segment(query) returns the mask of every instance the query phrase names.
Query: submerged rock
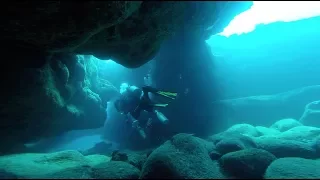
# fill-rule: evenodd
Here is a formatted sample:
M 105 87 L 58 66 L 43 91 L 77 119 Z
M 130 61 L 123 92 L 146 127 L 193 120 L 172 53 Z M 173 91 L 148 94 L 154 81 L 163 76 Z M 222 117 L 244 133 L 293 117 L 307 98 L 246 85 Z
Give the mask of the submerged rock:
M 0 179 L 18 179 L 18 177 L 14 174 L 12 173 L 8 173 L 7 171 L 0 169 Z
M 260 134 L 256 131 L 258 130 L 253 126 L 249 124 L 237 124 L 235 125 L 234 125 L 226 130 L 225 133 L 236 134 L 241 134 L 253 137 L 257 136 Z
M 212 161 L 213 160 L 217 160 L 221 158 L 222 157 L 222 153 L 221 155 L 218 151 L 214 150 L 210 152 L 209 155 Z
M 112 152 L 112 148 L 113 144 L 110 142 L 106 142 L 102 141 L 102 142 L 97 143 L 91 148 L 82 152 L 81 153 L 86 156 L 86 155 L 97 154 L 108 155 Z
M 262 178 L 267 168 L 276 158 L 275 156 L 267 151 L 261 149 L 249 148 L 251 149 L 247 149 L 229 153 L 222 156 L 219 161 L 225 172 L 232 174 L 234 177 L 241 178 Z
M 114 151 L 112 154 L 111 162 L 112 161 L 121 161 L 126 162 L 134 166 L 140 170 L 141 170 L 143 165 L 147 159 L 147 154 L 135 152 L 130 151 L 122 152 L 118 151 Z
M 265 179 L 319 179 L 320 177 L 320 173 L 319 169 L 320 165 L 320 161 L 318 160 L 314 160 L 299 158 L 281 158 L 272 162 L 269 167 L 268 167 L 264 176 Z
M 294 119 L 283 119 L 281 120 L 280 120 L 276 122 L 272 125 L 269 127 L 271 128 L 279 131 L 282 132 L 289 130 L 295 127 L 302 126 L 304 125 L 302 124 L 298 121 Z
M 181 133 L 176 135 L 162 145 L 151 153 L 148 158 L 142 169 L 142 172 L 140 178 L 144 179 L 153 178 L 227 178 L 221 173 L 217 162 L 211 160 L 208 152 L 204 144 L 202 139 L 193 136 L 188 134 Z
M 278 137 L 282 139 L 293 140 L 301 142 L 309 143 L 315 140 L 316 139 L 320 138 L 320 128 L 313 127 L 309 126 L 298 126 L 282 133 L 277 136 Z
M 135 167 L 132 165 L 125 162 L 119 161 L 112 161 L 108 162 L 102 163 L 92 167 L 92 173 L 91 177 L 98 179 L 135 179 L 139 178 L 140 171 Z
M 281 133 L 280 131 L 272 128 L 269 128 L 261 126 L 256 126 L 256 130 L 257 130 L 260 136 L 275 136 Z
M 232 133 L 227 133 L 223 132 L 223 133 L 218 134 L 211 137 L 210 139 L 216 142 L 215 147 L 216 150 L 223 155 L 224 154 L 240 150 L 248 148 L 255 148 L 256 146 L 255 142 L 254 141 L 251 137 L 245 135 Z
M 265 150 L 273 154 L 278 158 L 291 157 L 297 157 L 313 159 L 318 157 L 316 156 L 318 156 L 315 150 L 311 147 L 309 143 L 305 143 L 294 140 L 289 140 L 272 137 L 260 137 L 255 139 L 256 143 L 257 143 L 257 147 Z
M 62 151 L 60 152 L 45 154 L 28 153 L 26 154 L 18 154 L 2 156 L 0 158 L 0 166 L 4 172 L 15 176 L 18 178 L 32 178 L 30 179 L 39 178 L 91 178 L 91 167 L 104 162 L 109 162 L 110 158 L 102 155 L 98 155 L 84 156 L 77 151 Z

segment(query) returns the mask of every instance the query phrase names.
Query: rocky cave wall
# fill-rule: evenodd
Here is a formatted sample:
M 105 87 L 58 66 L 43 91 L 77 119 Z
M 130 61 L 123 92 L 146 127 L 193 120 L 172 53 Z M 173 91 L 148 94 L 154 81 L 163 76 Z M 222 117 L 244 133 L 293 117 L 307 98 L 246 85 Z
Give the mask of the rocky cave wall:
M 1 107 L 2 120 L 1 127 L 1 141 L 6 143 L 8 148 L 13 144 L 25 143 L 39 140 L 41 138 L 56 136 L 70 130 L 98 128 L 102 126 L 106 118 L 106 103 L 112 94 L 118 92 L 105 80 L 99 78 L 95 61 L 88 56 L 69 55 L 62 54 L 53 56 L 42 68 L 36 69 L 31 68 L 15 69 L 19 72 L 5 72 L 10 78 L 7 85 L 2 88 L 2 93 L 7 93 L 7 96 L 1 96 L 2 100 Z
M 175 35 L 179 29 L 183 29 L 203 37 L 220 31 L 233 16 L 248 8 L 248 3 L 232 2 L 198 2 L 114 1 L 106 2 L 100 1 L 76 2 L 60 2 L 43 1 L 39 2 L 11 1 L 0 7 L 3 19 L 0 27 L 2 35 L 0 39 L 4 45 L 0 51 L 4 59 L 1 64 L 6 70 L 0 72 L 2 88 L 2 95 L 0 101 L 0 115 L 2 120 L 0 132 L 1 140 L 6 146 L 1 152 L 15 151 L 13 146 L 45 137 L 54 136 L 73 129 L 84 129 L 100 127 L 105 122 L 105 103 L 114 90 L 108 82 L 98 77 L 96 65 L 86 55 L 82 58 L 73 54 L 93 55 L 101 59 L 112 59 L 124 66 L 132 68 L 138 67 L 152 59 L 157 53 L 163 40 Z M 210 25 L 213 28 L 207 29 Z

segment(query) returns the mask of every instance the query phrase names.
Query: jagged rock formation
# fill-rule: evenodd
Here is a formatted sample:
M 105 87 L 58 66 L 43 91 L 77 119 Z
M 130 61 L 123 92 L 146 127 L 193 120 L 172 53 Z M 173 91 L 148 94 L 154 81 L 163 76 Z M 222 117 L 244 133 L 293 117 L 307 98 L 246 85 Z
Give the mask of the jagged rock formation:
M 1 132 L 0 134 L 1 140 L 5 145 L 1 149 L 1 153 L 8 151 L 17 144 L 33 141 L 43 137 L 50 137 L 55 136 L 67 131 L 79 129 L 83 129 L 98 128 L 102 126 L 106 118 L 106 106 L 110 96 L 116 95 L 117 91 L 112 85 L 105 80 L 99 78 L 95 62 L 96 60 L 87 56 L 54 56 L 45 66 L 39 69 L 24 69 L 19 72 L 23 74 L 23 76 L 14 72 L 10 72 L 10 81 L 3 88 L 4 92 L 7 92 L 6 96 L 1 96 L 1 102 L 7 102 L 0 104 L 2 118 L 1 125 Z
M 173 35 L 180 28 L 186 29 L 190 32 L 195 32 L 208 35 L 221 31 L 224 26 L 230 21 L 233 15 L 246 9 L 250 3 L 228 2 L 176 2 L 170 1 L 166 2 L 154 1 L 116 1 L 104 2 L 100 1 L 80 2 L 56 2 L 46 1 L 38 2 L 14 1 L 2 6 L 1 10 L 3 17 L 11 17 L 4 20 L 0 26 L 4 35 L 0 39 L 10 45 L 7 49 L 15 50 L 19 47 L 25 51 L 33 51 L 35 55 L 40 54 L 64 52 L 75 52 L 81 54 L 90 54 L 102 59 L 108 59 L 110 58 L 127 67 L 136 67 L 141 65 L 152 59 L 157 52 L 163 40 Z M 206 29 L 213 25 L 211 29 L 206 31 Z M 38 58 L 39 62 L 34 64 L 42 64 Z

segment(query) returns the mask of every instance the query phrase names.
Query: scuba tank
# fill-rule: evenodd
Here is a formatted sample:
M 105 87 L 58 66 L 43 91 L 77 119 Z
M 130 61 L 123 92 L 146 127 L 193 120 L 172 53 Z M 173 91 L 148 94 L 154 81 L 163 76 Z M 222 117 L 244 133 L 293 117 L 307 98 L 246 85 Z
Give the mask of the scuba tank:
M 169 120 L 168 119 L 164 114 L 156 110 L 155 111 L 156 115 L 159 120 L 164 124 L 167 124 Z

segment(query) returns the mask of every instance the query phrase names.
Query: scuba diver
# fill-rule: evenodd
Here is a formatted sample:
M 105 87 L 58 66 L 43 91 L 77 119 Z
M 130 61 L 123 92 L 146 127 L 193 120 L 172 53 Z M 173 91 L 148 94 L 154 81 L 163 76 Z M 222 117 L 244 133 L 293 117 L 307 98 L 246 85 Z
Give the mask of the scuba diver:
M 132 127 L 138 130 L 140 134 L 145 140 L 146 134 L 143 128 L 139 124 L 138 120 L 141 112 L 146 111 L 150 113 L 154 113 L 160 121 L 164 124 L 168 124 L 168 118 L 164 114 L 154 108 L 161 107 L 165 107 L 168 105 L 167 103 L 163 104 L 156 103 L 151 100 L 149 94 L 150 93 L 168 98 L 173 100 L 177 97 L 177 93 L 164 91 L 159 90 L 150 86 L 145 86 L 141 88 L 141 89 L 135 86 L 130 86 L 124 82 L 120 88 L 121 95 L 116 101 L 115 99 L 114 105 L 117 111 L 121 113 L 126 115 L 127 121 L 132 121 Z

